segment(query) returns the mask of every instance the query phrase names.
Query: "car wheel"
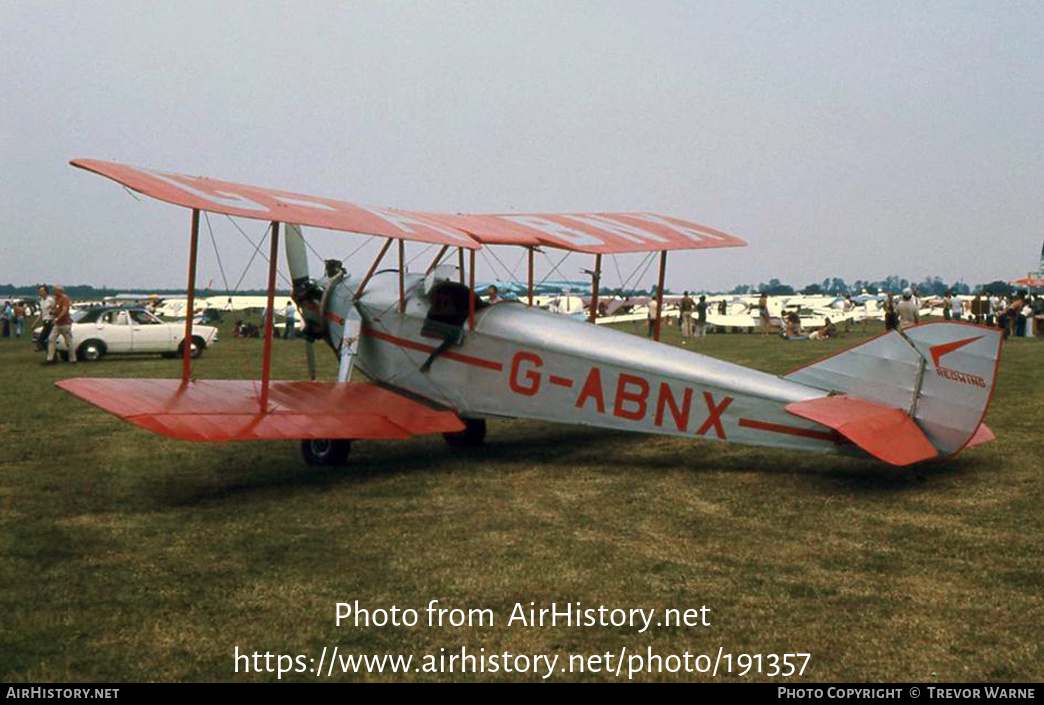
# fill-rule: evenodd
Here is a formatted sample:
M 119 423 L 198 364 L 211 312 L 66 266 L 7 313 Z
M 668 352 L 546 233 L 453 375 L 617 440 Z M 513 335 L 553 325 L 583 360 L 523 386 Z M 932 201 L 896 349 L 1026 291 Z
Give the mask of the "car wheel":
M 105 352 L 104 344 L 96 340 L 88 340 L 81 344 L 77 349 L 77 359 L 88 361 L 98 361 L 104 356 Z
M 451 433 L 444 433 L 443 436 L 447 443 L 455 447 L 477 447 L 483 445 L 486 434 L 486 419 L 464 419 L 465 427 L 463 431 Z
M 205 341 L 201 338 L 197 336 L 192 336 L 192 347 L 190 357 L 194 359 L 201 357 L 205 348 Z M 184 354 L 184 343 L 179 346 L 177 356 L 181 358 Z
M 301 452 L 307 464 L 314 466 L 337 466 L 346 464 L 350 452 L 351 441 L 347 439 L 308 439 L 301 442 Z

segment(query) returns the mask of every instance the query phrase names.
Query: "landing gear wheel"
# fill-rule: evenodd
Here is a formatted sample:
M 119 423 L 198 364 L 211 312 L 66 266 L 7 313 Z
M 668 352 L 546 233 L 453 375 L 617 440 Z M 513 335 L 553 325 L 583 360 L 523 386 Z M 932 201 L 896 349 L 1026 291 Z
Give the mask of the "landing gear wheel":
M 444 433 L 443 436 L 447 443 L 455 447 L 477 447 L 483 445 L 486 434 L 486 419 L 464 419 L 465 427 L 463 431 L 451 433 Z
M 307 464 L 314 466 L 338 466 L 346 464 L 351 448 L 351 441 L 346 439 L 310 439 L 301 441 L 301 452 Z

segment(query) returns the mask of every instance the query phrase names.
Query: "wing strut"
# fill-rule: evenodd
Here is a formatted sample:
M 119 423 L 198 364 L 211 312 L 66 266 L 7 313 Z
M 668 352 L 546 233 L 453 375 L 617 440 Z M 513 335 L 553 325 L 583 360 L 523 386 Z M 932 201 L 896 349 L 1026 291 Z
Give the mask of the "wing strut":
M 187 302 L 185 328 L 185 335 L 182 343 L 183 347 L 183 360 L 181 380 L 182 385 L 187 385 L 189 381 L 191 366 L 192 338 L 195 282 L 197 259 L 199 223 L 199 209 L 192 209 L 189 263 L 187 287 Z
M 262 376 L 262 386 L 260 398 L 260 413 L 267 413 L 270 382 L 271 352 L 274 324 L 274 301 L 276 268 L 278 256 L 279 222 L 273 221 L 271 225 L 272 229 L 270 251 L 267 299 L 267 312 L 265 324 L 265 334 Z
M 406 265 L 405 260 L 405 241 L 399 238 L 398 245 L 398 277 L 399 299 L 399 312 L 404 313 L 406 308 L 404 282 L 404 277 Z
M 656 303 L 656 314 L 654 326 L 654 337 L 656 341 L 660 340 L 662 312 L 663 293 L 667 254 L 667 250 L 661 251 Z
M 354 299 L 357 300 L 361 297 L 366 287 L 386 253 L 394 239 L 389 237 L 375 259 L 366 275 L 361 282 L 354 295 Z
M 531 244 L 528 248 L 528 304 L 531 308 L 533 306 L 534 292 L 534 248 Z
M 470 255 L 469 274 L 470 289 L 469 294 L 469 315 L 468 320 L 469 330 L 474 331 L 474 324 L 476 305 L 475 278 L 475 250 L 469 250 Z
M 426 270 L 426 274 L 431 274 L 438 265 L 441 260 L 449 248 L 449 245 L 443 245 L 438 252 L 436 256 L 432 262 Z
M 595 257 L 595 267 L 592 273 L 592 292 L 591 307 L 589 317 L 589 323 L 595 324 L 598 312 L 599 289 L 600 285 L 601 261 L 602 256 L 599 252 Z

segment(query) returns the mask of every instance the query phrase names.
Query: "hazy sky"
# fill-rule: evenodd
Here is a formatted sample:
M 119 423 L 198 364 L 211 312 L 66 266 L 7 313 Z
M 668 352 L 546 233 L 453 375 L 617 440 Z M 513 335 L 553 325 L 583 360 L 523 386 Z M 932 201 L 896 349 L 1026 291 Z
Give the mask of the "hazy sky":
M 109 180 L 67 166 L 71 157 L 99 158 L 382 206 L 449 212 L 651 211 L 701 222 L 749 240 L 749 248 L 671 254 L 668 285 L 711 289 L 778 278 L 799 286 L 836 274 L 847 279 L 934 275 L 974 283 L 1020 276 L 1037 265 L 1044 229 L 1044 2 L 584 2 L 575 0 L 498 2 L 55 2 L 0 0 L 0 282 L 27 284 L 42 281 L 156 288 L 183 286 L 190 212 L 127 192 Z M 211 216 L 219 252 L 232 286 L 242 273 L 253 249 L 223 216 Z M 366 241 L 361 236 L 305 231 L 322 255 L 342 257 Z M 204 229 L 199 280 L 223 286 L 213 246 Z M 605 285 L 613 286 L 638 263 L 634 257 L 606 263 Z M 560 271 L 576 279 L 593 258 L 572 255 Z M 242 285 L 262 286 L 264 269 L 255 261 Z M 265 229 L 257 220 L 239 222 L 255 241 Z M 520 253 L 499 247 L 496 256 L 512 266 Z M 479 279 L 493 279 L 488 258 L 480 258 Z M 362 271 L 369 262 L 357 256 L 349 266 Z

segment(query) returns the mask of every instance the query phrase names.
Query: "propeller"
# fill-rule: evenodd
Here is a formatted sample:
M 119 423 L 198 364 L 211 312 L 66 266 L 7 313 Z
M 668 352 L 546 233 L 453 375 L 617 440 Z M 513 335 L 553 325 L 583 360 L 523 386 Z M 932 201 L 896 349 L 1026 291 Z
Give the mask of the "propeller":
M 347 279 L 340 261 L 328 260 L 324 279 L 317 283 L 309 277 L 307 248 L 299 225 L 287 223 L 285 241 L 286 254 L 293 286 L 292 297 L 300 310 L 305 323 L 305 338 L 307 361 L 310 378 L 314 380 L 317 376 L 314 340 L 326 337 L 339 356 L 338 382 L 345 382 L 351 378 L 363 320 L 355 307 L 350 290 L 338 285 Z M 326 311 L 344 311 L 343 321 L 335 317 L 333 322 L 326 321 Z
M 310 379 L 316 379 L 316 361 L 314 347 L 315 331 L 317 327 L 313 307 L 308 305 L 313 294 L 314 285 L 309 277 L 308 254 L 300 226 L 288 222 L 285 227 L 285 249 L 293 286 L 292 297 L 297 305 L 305 322 L 305 341 L 307 361 Z

